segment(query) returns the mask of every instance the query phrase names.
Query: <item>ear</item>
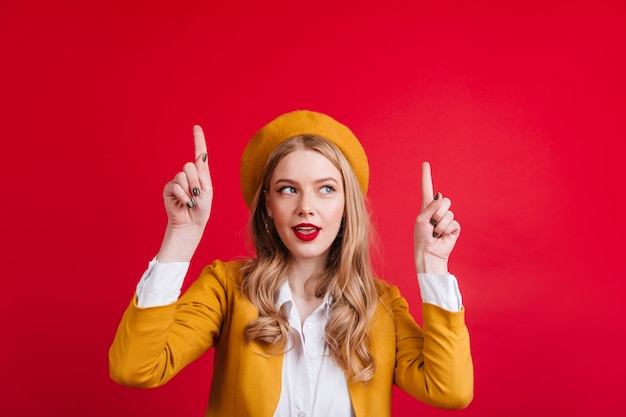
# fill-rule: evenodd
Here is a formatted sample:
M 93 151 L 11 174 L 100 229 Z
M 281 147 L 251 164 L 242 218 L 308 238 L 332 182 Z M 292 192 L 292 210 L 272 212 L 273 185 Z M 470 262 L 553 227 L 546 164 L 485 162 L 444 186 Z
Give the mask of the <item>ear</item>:
M 269 194 L 266 190 L 262 191 L 265 193 L 265 199 L 266 212 L 269 218 L 272 218 L 272 211 L 269 202 Z

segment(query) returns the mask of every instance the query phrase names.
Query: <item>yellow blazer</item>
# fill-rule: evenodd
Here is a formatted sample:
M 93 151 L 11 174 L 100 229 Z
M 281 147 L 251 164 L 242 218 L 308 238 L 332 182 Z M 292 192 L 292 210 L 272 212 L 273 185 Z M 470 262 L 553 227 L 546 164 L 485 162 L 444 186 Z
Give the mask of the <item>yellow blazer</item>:
M 258 316 L 257 310 L 241 293 L 238 286 L 240 261 L 224 262 L 217 261 L 204 269 L 199 277 L 175 304 L 144 309 L 137 307 L 135 297 L 125 312 L 109 352 L 111 378 L 122 385 L 145 388 L 160 386 L 210 348 L 215 347 L 213 376 L 206 417 L 273 417 L 280 396 L 283 355 L 272 354 L 257 343 L 244 344 L 243 327 Z M 464 408 L 471 402 L 473 395 L 473 370 L 468 333 L 464 320 L 464 311 L 452 313 L 430 304 L 423 303 L 423 329 L 418 326 L 408 311 L 408 305 L 397 288 L 378 280 L 380 301 L 372 323 L 370 352 L 375 356 L 376 373 L 369 384 L 348 382 L 350 397 L 356 417 L 390 417 L 392 385 L 396 385 L 419 400 L 440 408 Z

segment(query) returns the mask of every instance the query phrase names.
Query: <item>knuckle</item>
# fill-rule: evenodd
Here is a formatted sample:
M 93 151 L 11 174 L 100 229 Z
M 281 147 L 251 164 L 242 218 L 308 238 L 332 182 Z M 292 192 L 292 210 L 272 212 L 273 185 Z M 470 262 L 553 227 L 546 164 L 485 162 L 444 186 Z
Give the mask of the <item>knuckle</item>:
M 430 222 L 430 218 L 428 214 L 423 212 L 416 217 L 415 222 L 419 224 L 426 223 Z
M 182 188 L 179 183 L 173 182 L 170 190 L 173 195 L 179 196 L 183 190 L 182 189 Z
M 180 172 L 176 174 L 174 178 L 174 181 L 180 184 L 182 182 L 186 182 L 186 175 L 184 172 Z

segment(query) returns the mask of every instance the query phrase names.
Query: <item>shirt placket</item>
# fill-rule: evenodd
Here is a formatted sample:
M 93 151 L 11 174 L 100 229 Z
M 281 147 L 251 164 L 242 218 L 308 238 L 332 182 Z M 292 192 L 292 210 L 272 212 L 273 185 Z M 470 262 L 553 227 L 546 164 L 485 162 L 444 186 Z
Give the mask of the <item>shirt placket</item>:
M 317 380 L 319 376 L 321 361 L 321 357 L 324 352 L 324 336 L 319 332 L 324 332 L 320 325 L 321 319 L 321 314 L 324 314 L 324 307 L 322 306 L 307 318 L 301 327 L 295 323 L 290 323 L 296 331 L 299 341 L 299 363 L 297 376 L 296 391 L 295 417 L 307 417 L 312 415 L 312 410 L 317 394 Z
M 295 330 L 294 337 L 298 340 L 293 348 L 297 354 L 298 358 L 297 363 L 297 371 L 295 375 L 294 394 L 294 417 L 306 417 L 311 415 L 311 389 L 310 380 L 308 376 L 306 348 L 305 341 L 305 337 L 300 326 L 301 321 L 297 309 L 293 308 L 289 320 L 291 328 Z

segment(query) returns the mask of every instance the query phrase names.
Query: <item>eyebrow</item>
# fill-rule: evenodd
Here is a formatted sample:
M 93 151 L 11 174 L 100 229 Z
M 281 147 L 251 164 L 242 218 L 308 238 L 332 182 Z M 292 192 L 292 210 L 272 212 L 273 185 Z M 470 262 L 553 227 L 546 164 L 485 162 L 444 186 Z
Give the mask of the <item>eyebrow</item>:
M 339 183 L 335 178 L 331 177 L 324 177 L 326 178 L 321 178 L 314 181 L 315 184 L 327 182 L 331 181 L 337 184 L 339 184 Z M 281 183 L 294 184 L 298 184 L 298 182 L 294 180 L 286 178 L 279 178 L 273 183 L 276 184 Z

